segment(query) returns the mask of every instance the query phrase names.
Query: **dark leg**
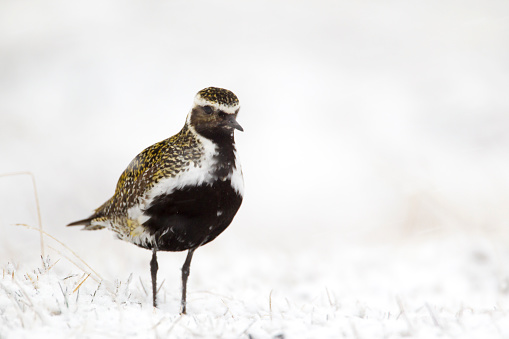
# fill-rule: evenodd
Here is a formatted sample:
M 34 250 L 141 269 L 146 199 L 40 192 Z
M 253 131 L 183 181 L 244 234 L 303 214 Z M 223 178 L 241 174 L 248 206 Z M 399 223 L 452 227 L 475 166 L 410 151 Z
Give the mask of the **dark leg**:
M 156 299 L 157 289 L 157 276 L 158 266 L 156 252 L 157 251 L 154 247 L 152 258 L 150 262 L 151 274 L 152 282 L 153 302 L 153 307 L 157 307 Z
M 195 249 L 190 249 L 188 252 L 185 262 L 182 268 L 182 291 L 181 308 L 181 312 L 182 314 L 186 314 L 186 300 L 187 282 L 190 271 L 190 265 L 193 254 Z

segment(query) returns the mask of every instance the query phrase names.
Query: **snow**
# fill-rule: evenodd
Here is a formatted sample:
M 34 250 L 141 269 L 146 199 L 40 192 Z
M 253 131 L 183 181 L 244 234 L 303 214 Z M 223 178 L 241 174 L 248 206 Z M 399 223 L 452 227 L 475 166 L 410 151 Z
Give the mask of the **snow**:
M 147 261 L 143 271 L 114 280 L 97 282 L 90 271 L 66 267 L 65 258 L 56 263 L 49 259 L 34 269 L 8 263 L 4 266 L 0 286 L 4 293 L 0 294 L 2 337 L 32 337 L 43 333 L 53 337 L 87 336 L 96 337 L 187 337 L 260 338 L 282 336 L 286 338 L 329 337 L 365 338 L 378 337 L 403 338 L 409 337 L 422 338 L 449 336 L 466 338 L 507 336 L 509 328 L 507 275 L 499 275 L 509 257 L 509 250 L 494 249 L 491 243 L 480 243 L 466 237 L 451 239 L 435 239 L 420 243 L 402 244 L 395 246 L 350 246 L 322 251 L 287 253 L 273 249 L 242 248 L 240 244 L 231 243 L 211 251 L 205 247 L 197 252 L 190 277 L 188 315 L 179 315 L 180 286 L 177 266 L 181 264 L 169 254 L 161 256 L 170 259 L 171 279 L 167 276 L 159 293 L 160 309 L 153 309 L 148 291 L 150 284 Z
M 0 338 L 118 337 L 325 338 L 428 338 L 432 337 L 499 338 L 509 337 L 508 301 L 509 139 L 509 38 L 508 3 L 499 1 L 440 1 L 379 3 L 370 1 L 197 1 L 143 2 L 110 0 L 29 2 L 22 0 L 1 2 L 0 8 L 0 174 L 29 171 L 35 175 L 44 230 L 61 243 L 45 235 L 44 264 L 41 255 L 37 211 L 31 179 L 28 175 L 0 176 Z M 240 98 L 239 121 L 246 131 L 235 135 L 245 181 L 245 200 L 231 227 L 213 242 L 197 250 L 192 262 L 188 290 L 188 315 L 179 316 L 180 272 L 186 253 L 159 254 L 161 307 L 153 310 L 148 293 L 150 252 L 117 240 L 107 230 L 84 232 L 63 225 L 86 216 L 112 195 L 117 179 L 130 160 L 146 147 L 180 131 L 198 90 L 210 86 L 229 88 Z

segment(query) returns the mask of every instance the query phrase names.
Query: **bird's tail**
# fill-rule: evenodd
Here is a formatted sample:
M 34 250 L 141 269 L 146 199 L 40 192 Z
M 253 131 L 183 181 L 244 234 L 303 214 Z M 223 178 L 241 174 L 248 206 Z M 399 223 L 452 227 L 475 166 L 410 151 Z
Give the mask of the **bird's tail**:
M 105 228 L 104 226 L 97 225 L 93 225 L 92 222 L 96 217 L 97 216 L 91 216 L 91 217 L 73 222 L 68 224 L 67 226 L 77 226 L 81 225 L 86 226 L 82 229 L 85 230 L 97 230 Z

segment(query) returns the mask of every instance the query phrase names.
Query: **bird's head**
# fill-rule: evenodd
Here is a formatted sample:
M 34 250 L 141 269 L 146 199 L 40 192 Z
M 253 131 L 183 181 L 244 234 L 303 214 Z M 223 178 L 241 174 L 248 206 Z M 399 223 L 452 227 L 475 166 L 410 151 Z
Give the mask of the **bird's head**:
M 236 120 L 236 118 L 240 108 L 238 99 L 236 95 L 230 91 L 225 89 L 213 87 L 208 87 L 198 92 L 194 100 L 194 105 L 188 117 L 188 124 L 194 128 L 197 132 L 206 137 L 217 135 L 232 135 L 235 129 L 242 131 L 244 130 Z

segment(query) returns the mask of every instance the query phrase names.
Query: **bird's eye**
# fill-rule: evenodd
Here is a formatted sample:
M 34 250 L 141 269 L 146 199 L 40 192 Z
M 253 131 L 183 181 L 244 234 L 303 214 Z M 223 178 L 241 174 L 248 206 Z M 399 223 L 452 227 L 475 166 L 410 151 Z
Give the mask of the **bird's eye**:
M 205 114 L 209 115 L 213 113 L 213 108 L 210 106 L 204 106 L 203 109 L 205 113 Z

